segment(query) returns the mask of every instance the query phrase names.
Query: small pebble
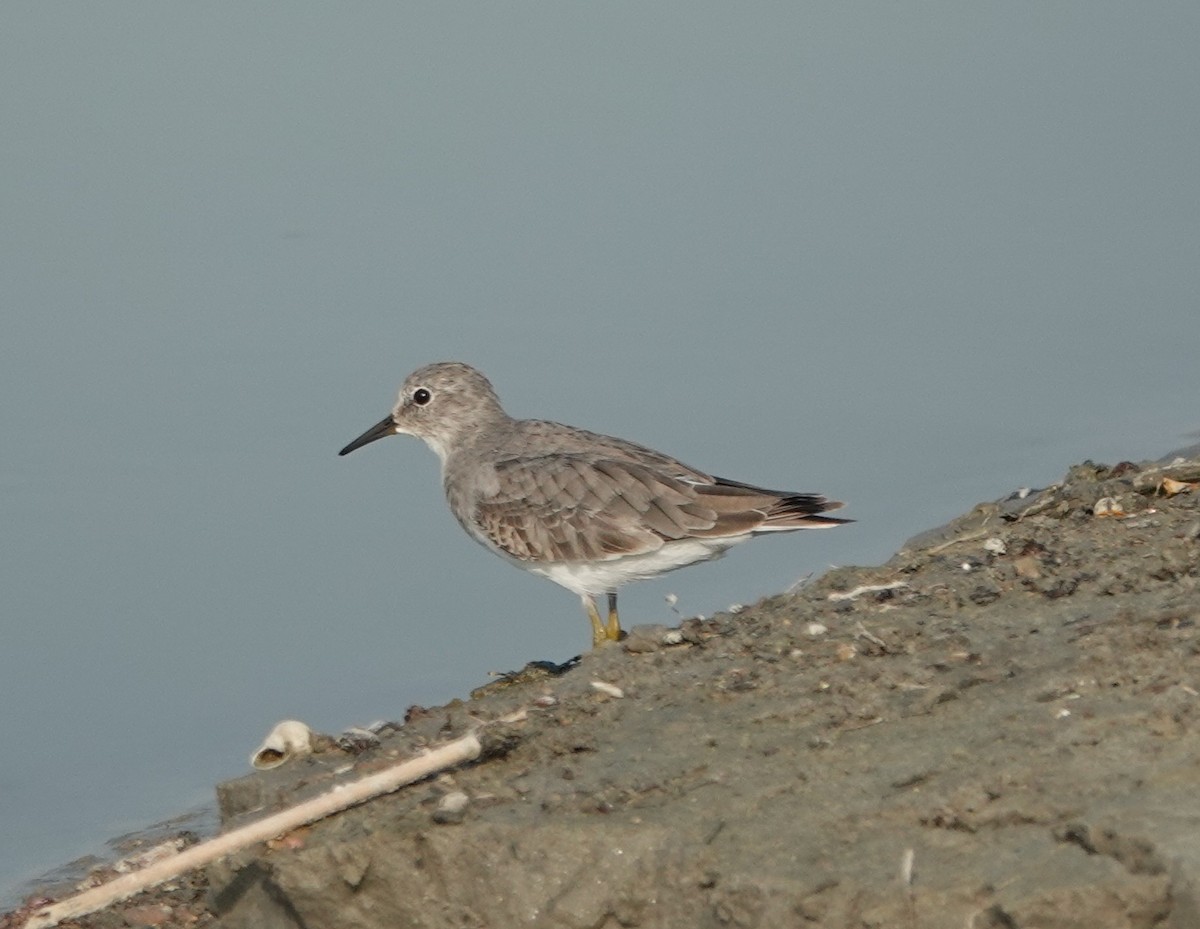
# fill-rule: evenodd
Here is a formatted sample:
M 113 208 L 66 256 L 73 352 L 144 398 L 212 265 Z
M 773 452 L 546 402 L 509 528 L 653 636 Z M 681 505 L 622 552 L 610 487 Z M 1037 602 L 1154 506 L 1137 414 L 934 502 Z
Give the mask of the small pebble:
M 348 753 L 357 754 L 381 744 L 379 736 L 369 728 L 357 727 L 350 727 L 343 731 L 336 740 L 337 746 Z
M 1042 573 L 1039 564 L 1038 559 L 1030 555 L 1024 555 L 1015 559 L 1013 562 L 1014 569 L 1017 575 L 1024 578 L 1035 579 L 1041 577 Z
M 591 687 L 599 692 L 618 699 L 624 697 L 623 691 L 618 687 L 612 684 L 594 679 L 591 683 Z
M 984 542 L 983 546 L 985 550 L 994 554 L 1001 555 L 1005 554 L 1007 550 L 1006 542 L 998 537 L 990 537 Z
M 463 821 L 470 799 L 466 793 L 461 791 L 453 791 L 441 797 L 435 810 L 432 815 L 434 822 L 442 824 L 457 824 Z
M 622 646 L 625 651 L 636 654 L 646 653 L 656 651 L 665 645 L 676 644 L 668 641 L 668 637 L 673 633 L 678 634 L 678 630 L 674 630 L 660 624 L 652 624 L 635 626 L 628 630 L 626 636 L 622 641 Z
M 828 627 L 818 622 L 811 622 L 806 625 L 805 630 L 808 635 L 813 637 L 822 635 L 828 632 Z

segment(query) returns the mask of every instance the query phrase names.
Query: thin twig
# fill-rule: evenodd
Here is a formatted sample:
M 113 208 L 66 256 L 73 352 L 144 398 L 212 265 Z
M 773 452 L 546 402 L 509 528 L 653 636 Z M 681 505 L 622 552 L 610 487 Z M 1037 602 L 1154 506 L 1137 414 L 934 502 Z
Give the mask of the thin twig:
M 833 592 L 827 595 L 827 599 L 831 601 L 842 601 L 855 599 L 865 594 L 885 592 L 907 588 L 909 584 L 903 581 L 896 581 L 884 584 L 860 585 L 849 591 L 841 592 Z
M 347 784 L 338 785 L 314 798 L 194 846 L 176 855 L 36 911 L 26 924 L 25 929 L 47 929 L 64 920 L 89 914 L 170 879 L 253 845 L 389 792 L 456 765 L 479 757 L 483 748 L 478 736 L 473 732 L 427 753 Z

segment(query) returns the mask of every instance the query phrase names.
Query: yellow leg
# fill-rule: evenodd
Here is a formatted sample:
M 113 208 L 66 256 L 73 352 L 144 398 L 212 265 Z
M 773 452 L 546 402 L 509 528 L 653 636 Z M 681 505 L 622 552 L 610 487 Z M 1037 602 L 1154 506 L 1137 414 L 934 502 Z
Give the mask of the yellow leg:
M 622 636 L 616 604 L 616 593 L 608 593 L 608 618 L 607 623 L 602 619 L 593 598 L 585 595 L 582 599 L 584 607 L 592 627 L 593 637 L 593 647 L 598 647 L 605 644 L 618 641 Z
M 605 630 L 607 637 L 610 641 L 618 641 L 621 637 L 621 631 L 617 608 L 617 595 L 615 591 L 607 593 L 608 605 L 608 622 Z
M 608 640 L 606 629 L 597 609 L 595 602 L 590 596 L 583 596 L 583 603 L 584 607 L 592 626 L 593 636 L 593 646 L 594 648 L 606 643 Z

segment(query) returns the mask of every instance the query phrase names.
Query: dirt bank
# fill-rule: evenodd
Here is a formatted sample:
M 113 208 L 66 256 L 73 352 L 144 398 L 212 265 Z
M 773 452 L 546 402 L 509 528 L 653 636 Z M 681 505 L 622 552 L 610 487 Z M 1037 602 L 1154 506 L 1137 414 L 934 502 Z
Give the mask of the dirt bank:
M 738 614 L 685 622 L 675 636 L 662 629 L 637 630 L 620 646 L 598 651 L 561 676 L 523 682 L 450 706 L 416 710 L 378 745 L 354 755 L 335 750 L 221 786 L 222 813 L 229 824 L 364 773 L 524 706 L 531 709 L 497 755 L 320 822 L 211 866 L 206 873 L 74 923 L 86 927 L 218 925 L 227 929 L 317 929 L 321 927 L 891 927 L 1012 929 L 1200 926 L 1200 492 L 1164 493 L 1161 480 L 1200 481 L 1200 457 L 1170 465 L 1077 466 L 1056 487 L 984 506 L 910 544 L 884 566 L 834 570 L 794 595 L 769 597 Z M 436 812 L 442 796 L 462 791 L 470 803 L 456 815 Z

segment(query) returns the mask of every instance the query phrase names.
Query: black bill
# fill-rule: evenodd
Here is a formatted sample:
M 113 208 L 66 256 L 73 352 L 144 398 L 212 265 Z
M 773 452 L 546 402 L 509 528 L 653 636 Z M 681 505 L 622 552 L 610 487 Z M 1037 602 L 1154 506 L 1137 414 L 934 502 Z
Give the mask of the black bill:
M 343 456 L 361 447 L 388 436 L 396 434 L 395 423 L 391 415 L 373 426 L 340 450 L 339 456 Z

